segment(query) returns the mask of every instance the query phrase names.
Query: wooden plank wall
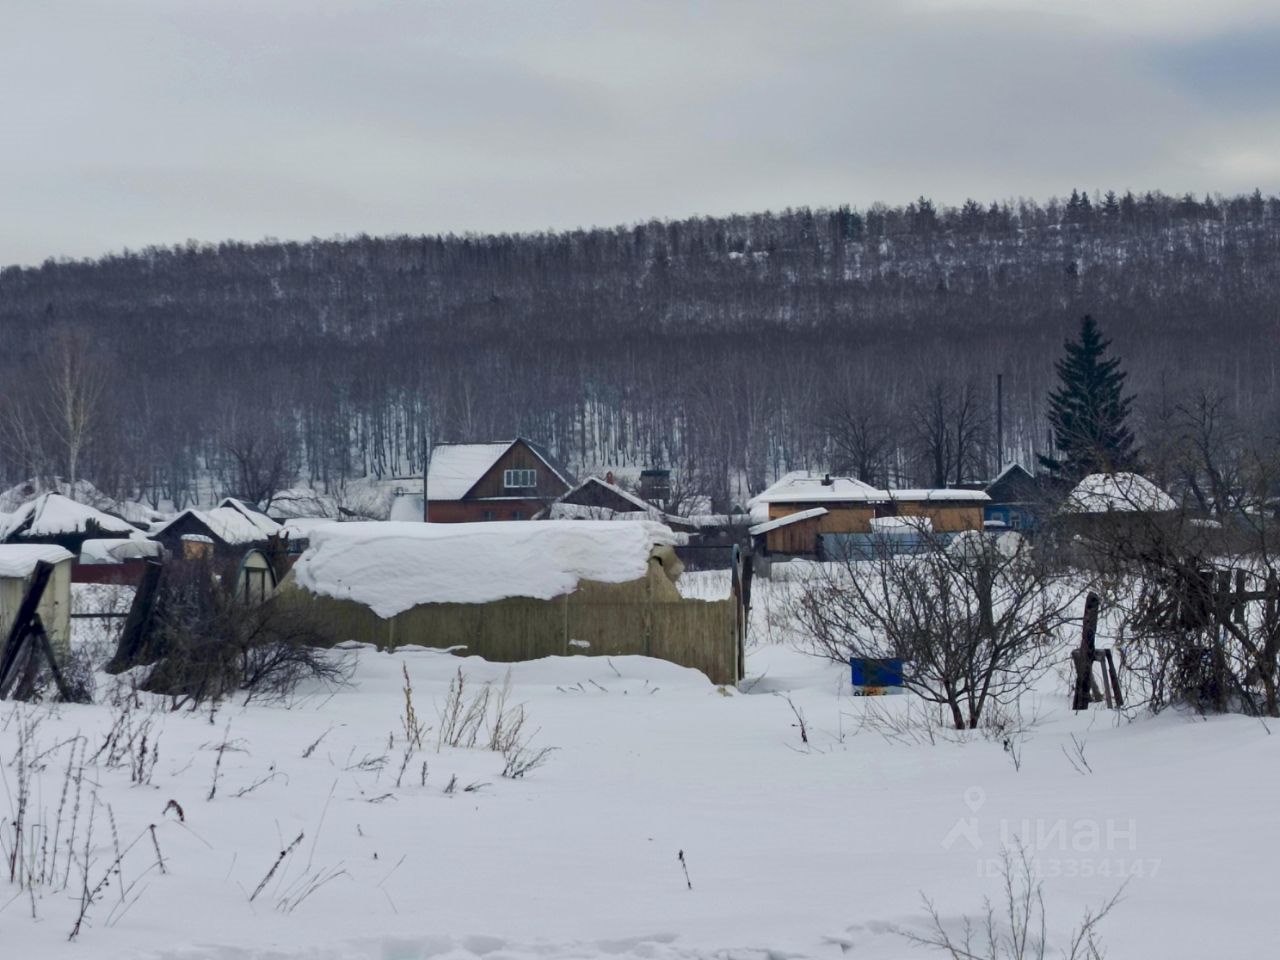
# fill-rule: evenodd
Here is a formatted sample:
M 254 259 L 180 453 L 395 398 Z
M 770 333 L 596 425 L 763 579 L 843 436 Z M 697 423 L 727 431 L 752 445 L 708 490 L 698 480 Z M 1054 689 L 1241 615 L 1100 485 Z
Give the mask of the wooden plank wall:
M 738 679 L 737 609 L 734 599 L 715 601 L 648 599 L 644 581 L 638 581 L 639 596 L 630 584 L 610 585 L 592 584 L 585 590 L 550 600 L 509 598 L 484 604 L 423 604 L 384 620 L 363 605 L 350 601 L 317 596 L 296 588 L 285 591 L 276 602 L 309 604 L 332 642 L 351 640 L 371 643 L 386 650 L 406 643 L 438 648 L 464 646 L 463 652 L 497 662 L 511 662 L 557 655 L 621 656 L 631 654 L 653 656 L 702 671 L 715 684 L 735 684 Z

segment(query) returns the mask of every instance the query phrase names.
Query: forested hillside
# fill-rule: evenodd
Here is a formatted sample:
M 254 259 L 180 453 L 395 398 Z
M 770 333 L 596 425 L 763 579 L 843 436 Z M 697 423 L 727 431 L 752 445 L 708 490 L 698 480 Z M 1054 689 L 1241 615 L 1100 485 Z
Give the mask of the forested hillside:
M 1263 424 L 1280 410 L 1276 365 L 1280 312 L 1280 197 L 1073 196 L 1071 200 L 936 207 L 925 199 L 901 208 L 799 210 L 538 235 L 366 237 L 295 242 L 191 244 L 0 271 L 0 479 L 11 481 L 37 473 L 76 474 L 115 494 L 185 501 L 207 475 L 227 490 L 252 495 L 288 477 L 329 490 L 356 476 L 419 473 L 433 441 L 531 435 L 577 467 L 665 464 L 718 499 L 761 486 L 783 469 L 830 466 L 896 482 L 929 484 L 984 477 L 995 469 L 994 384 L 1004 374 L 1006 460 L 1048 449 L 1044 402 L 1063 339 L 1090 312 L 1112 340 L 1147 417 L 1202 385 L 1221 393 L 1236 416 Z

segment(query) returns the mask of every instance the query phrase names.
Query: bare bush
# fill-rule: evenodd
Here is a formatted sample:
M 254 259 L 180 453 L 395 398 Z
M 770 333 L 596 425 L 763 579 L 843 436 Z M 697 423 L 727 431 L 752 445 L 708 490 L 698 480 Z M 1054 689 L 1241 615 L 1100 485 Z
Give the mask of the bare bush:
M 153 620 L 151 649 L 159 658 L 142 688 L 170 696 L 174 708 L 220 702 L 241 692 L 245 694 L 244 702 L 287 699 L 306 680 L 333 685 L 348 681 L 350 666 L 337 654 L 325 647 L 325 634 L 313 611 L 278 598 L 254 605 L 235 597 L 227 587 L 234 579 L 208 561 L 174 562 L 166 569 L 159 588 Z
M 898 928 L 894 930 L 914 944 L 942 951 L 955 960 L 1042 960 L 1055 955 L 1067 960 L 1101 960 L 1105 956 L 1098 927 L 1119 902 L 1123 887 L 1096 908 L 1088 909 L 1062 945 L 1053 946 L 1048 936 L 1047 914 L 1042 881 L 1035 874 L 1031 859 L 1025 848 L 1020 847 L 1014 852 L 1004 850 L 1001 865 L 1002 892 L 997 903 L 986 897 L 980 917 L 965 916 L 958 925 L 944 920 L 933 901 L 922 893 L 922 899 L 929 918 L 929 926 L 924 933 Z
M 887 539 L 878 543 L 872 557 L 823 565 L 798 595 L 796 614 L 808 633 L 813 652 L 844 663 L 851 657 L 903 658 L 905 687 L 928 701 L 947 705 L 955 729 L 977 728 L 989 702 L 1010 703 L 1048 668 L 1058 637 L 1079 592 L 1043 564 L 1024 538 L 997 538 L 971 532 L 949 543 L 927 534 L 920 553 L 897 553 Z

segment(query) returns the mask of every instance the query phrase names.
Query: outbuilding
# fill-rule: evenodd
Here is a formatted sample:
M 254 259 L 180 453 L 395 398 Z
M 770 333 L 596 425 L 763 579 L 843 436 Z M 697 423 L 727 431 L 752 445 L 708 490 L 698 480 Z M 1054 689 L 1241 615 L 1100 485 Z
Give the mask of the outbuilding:
M 3 650 L 22 602 L 29 588 L 38 563 L 42 561 L 53 565 L 53 570 L 36 611 L 59 659 L 65 659 L 70 650 L 71 574 L 74 555 L 63 547 L 53 544 L 0 544 L 0 655 Z
M 384 523 L 332 524 L 313 530 L 311 545 L 282 582 L 275 602 L 301 603 L 316 613 L 332 641 L 357 640 L 388 648 L 409 644 L 461 650 L 494 661 L 518 661 L 557 655 L 647 655 L 702 670 L 714 683 L 731 684 L 741 678 L 744 622 L 738 598 L 710 601 L 683 598 L 676 586 L 682 567 L 673 550 L 682 538 L 665 526 L 647 521 L 550 520 L 536 523 L 506 522 L 460 524 Z

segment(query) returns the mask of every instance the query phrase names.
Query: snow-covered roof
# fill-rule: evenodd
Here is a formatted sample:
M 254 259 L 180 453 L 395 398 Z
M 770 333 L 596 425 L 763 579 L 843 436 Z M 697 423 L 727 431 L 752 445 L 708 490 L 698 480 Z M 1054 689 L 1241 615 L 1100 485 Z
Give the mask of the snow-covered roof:
M 749 528 L 749 534 L 753 536 L 764 534 L 776 529 L 807 520 L 816 518 L 827 514 L 828 510 L 824 507 L 815 507 L 779 518 L 754 525 Z
M 873 533 L 888 534 L 931 533 L 933 529 L 931 518 L 919 516 L 890 516 L 873 518 L 868 522 Z
M 851 477 L 825 476 L 804 472 L 794 472 L 788 474 L 751 500 L 752 505 L 759 504 L 798 502 L 830 503 L 835 502 L 945 501 L 985 502 L 990 498 L 982 491 L 916 488 L 912 489 L 890 489 L 878 488 Z
M 278 535 L 283 529 L 281 525 L 237 500 L 228 497 L 215 509 L 204 511 L 191 508 L 184 511 L 151 534 L 152 538 L 162 536 L 164 532 L 184 518 L 190 516 L 200 521 L 218 538 L 229 545 L 236 546 L 264 541 L 270 537 Z
M 137 528 L 119 518 L 55 493 L 46 493 L 24 504 L 11 514 L 0 532 L 0 541 L 9 538 L 34 538 L 83 533 L 89 530 L 91 524 L 96 524 L 96 530 L 105 533 L 116 533 L 128 536 L 141 535 Z
M 511 446 L 514 440 L 495 443 L 461 444 L 440 444 L 433 448 L 428 468 L 426 483 L 428 496 L 431 501 L 461 499 L 484 475 Z
M 1178 506 L 1172 498 L 1152 482 L 1139 474 L 1122 472 L 1113 474 L 1093 474 L 1085 477 L 1068 495 L 1063 506 L 1064 511 L 1075 513 L 1138 512 L 1162 512 L 1175 510 Z
M 74 555 L 61 546 L 44 544 L 0 544 L 0 578 L 25 578 L 31 576 L 38 561 L 43 561 L 55 564 L 72 559 Z
M 652 522 L 570 521 L 551 520 L 437 524 L 427 523 L 367 522 L 324 525 L 311 530 L 311 544 L 291 571 L 297 584 L 315 593 L 361 603 L 386 618 L 425 603 L 483 603 L 510 597 L 549 599 L 575 591 L 581 579 L 615 584 L 645 577 L 654 545 L 676 546 L 679 538 L 669 528 Z
M 87 564 L 116 564 L 131 559 L 158 557 L 163 553 L 162 545 L 152 540 L 132 538 L 128 539 L 90 539 L 83 542 L 80 552 L 80 562 Z
M 536 444 L 521 437 L 511 440 L 491 443 L 439 444 L 432 449 L 426 480 L 427 497 L 432 501 L 461 500 L 511 447 L 522 441 L 565 485 L 573 485 L 574 479 Z

